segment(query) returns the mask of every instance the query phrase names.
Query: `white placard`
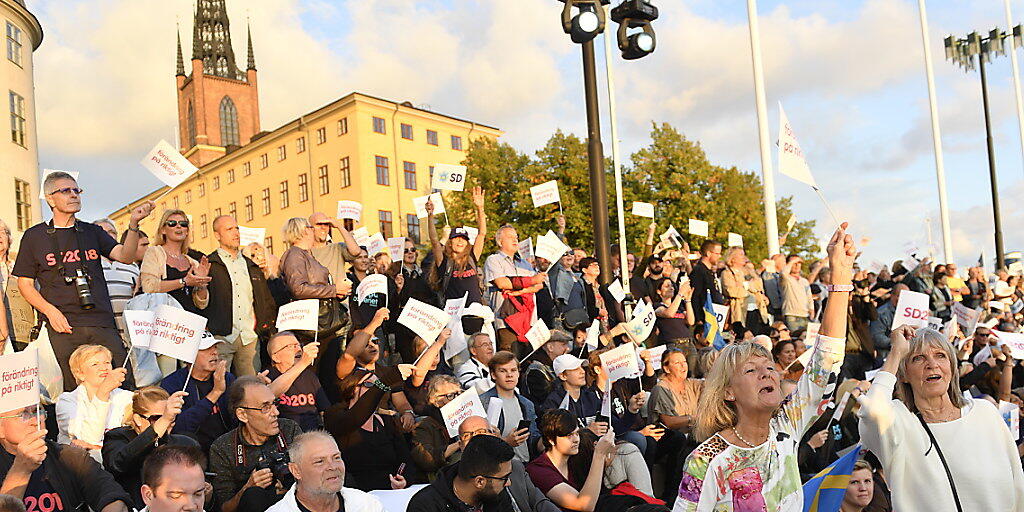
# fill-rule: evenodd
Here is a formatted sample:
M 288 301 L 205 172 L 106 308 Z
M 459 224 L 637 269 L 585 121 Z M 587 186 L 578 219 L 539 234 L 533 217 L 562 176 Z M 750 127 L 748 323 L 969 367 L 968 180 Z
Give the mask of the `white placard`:
M 465 186 L 466 172 L 467 166 L 447 164 L 434 164 L 434 172 L 432 180 L 432 188 L 442 190 L 463 191 Z
M 262 245 L 264 244 L 266 236 L 266 228 L 255 228 L 242 226 L 238 226 L 240 239 L 240 247 L 245 247 L 252 243 L 256 243 Z
M 469 237 L 469 241 L 471 245 L 474 244 L 479 233 L 479 231 L 476 227 L 464 226 L 461 228 L 464 229 Z
M 870 381 L 872 381 L 880 370 L 880 369 L 876 370 L 873 370 L 865 371 L 865 380 Z
M 1013 403 L 1000 400 L 998 409 L 1011 433 L 1015 441 L 1020 439 L 1020 410 L 1019 406 Z
M 639 373 L 639 367 L 637 363 L 637 356 L 635 350 L 635 346 L 627 343 L 599 355 L 602 366 L 609 380 L 610 384 L 621 378 L 634 376 Z
M 149 347 L 153 333 L 156 311 L 140 310 L 124 310 L 123 315 L 126 330 L 133 348 L 142 348 Z
M 446 312 L 440 309 L 410 297 L 398 319 L 398 323 L 406 326 L 424 340 L 428 345 L 434 342 L 441 331 L 448 325 L 450 318 Z
M 44 169 L 42 173 L 42 177 L 40 180 L 40 187 L 39 198 L 45 202 L 45 191 L 43 187 L 46 177 L 53 173 L 58 172 L 64 172 L 72 176 L 77 183 L 80 173 L 77 171 L 67 171 L 48 169 Z
M 486 413 L 483 407 L 478 393 L 475 387 L 472 387 L 460 394 L 450 402 L 440 408 L 442 416 L 445 422 L 450 437 L 458 436 L 459 427 L 462 422 L 472 416 L 478 416 L 486 419 Z
M 537 350 L 551 338 L 550 332 L 543 320 L 537 319 L 525 335 L 533 350 Z
M 962 331 L 965 336 L 973 336 L 978 321 L 982 313 L 982 309 L 970 309 L 959 302 L 954 302 L 952 309 L 953 314 L 962 328 Z
M 712 308 L 716 317 L 720 330 L 724 331 L 726 326 L 726 319 L 728 315 L 729 307 L 728 305 L 712 303 Z
M 377 254 L 387 249 L 387 243 L 382 234 L 378 232 L 370 236 L 366 244 L 368 256 L 372 258 Z
M 500 421 L 502 412 L 503 400 L 498 397 L 491 397 L 487 405 L 487 414 L 486 418 L 489 425 L 497 427 Z
M 370 237 L 368 229 L 364 226 L 351 231 L 351 233 L 357 244 L 362 247 L 367 247 Z
M 446 212 L 442 196 L 439 192 L 424 196 L 416 197 L 412 199 L 415 210 L 418 218 L 427 218 L 426 204 L 428 199 L 433 203 L 434 210 L 433 212 L 435 216 Z
M 779 106 L 780 124 L 778 145 L 779 149 L 778 168 L 781 173 L 817 189 L 817 187 L 799 143 L 780 102 Z
M 654 219 L 655 213 L 654 205 L 650 203 L 633 201 L 632 206 L 632 214 L 638 216 L 650 218 Z
M 356 291 L 357 303 L 363 303 L 368 295 L 378 293 L 387 294 L 388 290 L 388 286 L 387 277 L 383 274 L 372 274 L 365 277 L 359 284 Z
M 383 512 L 405 512 L 412 497 L 423 488 L 429 484 L 411 484 L 407 487 L 399 490 L 373 490 L 368 493 L 379 499 L 383 507 Z
M 362 204 L 356 201 L 346 200 L 340 200 L 337 204 L 337 213 L 336 217 L 339 219 L 351 219 L 357 222 L 361 222 L 361 215 L 363 207 Z
M 904 290 L 900 293 L 897 305 L 891 328 L 893 330 L 903 325 L 910 325 L 914 327 L 925 327 L 930 316 L 929 301 L 929 296 L 925 294 L 906 290 Z
M 656 319 L 655 310 L 648 300 L 644 299 L 639 301 L 633 311 L 633 316 L 626 324 L 626 331 L 629 337 L 637 344 L 643 343 L 650 335 L 654 328 Z
M 833 415 L 833 421 L 839 421 L 847 405 L 852 393 L 848 392 L 843 395 Z
M 392 260 L 400 262 L 404 260 L 405 238 L 403 237 L 393 237 L 387 239 L 388 252 Z
M 638 349 L 638 352 L 646 352 L 650 357 L 650 363 L 654 370 L 659 370 L 662 366 L 663 357 L 668 345 L 661 345 L 656 347 L 647 349 Z
M 162 139 L 144 158 L 140 163 L 161 181 L 172 188 L 177 186 L 190 176 L 199 170 L 179 152 Z
M 534 254 L 534 250 L 532 238 L 528 238 L 520 242 L 518 246 L 518 253 L 523 260 L 529 261 L 533 258 Z
M 743 237 L 740 235 L 735 233 L 729 232 L 728 235 L 728 246 L 733 247 L 743 247 Z
M 998 339 L 998 345 L 1008 347 L 1010 351 L 1010 355 L 1015 359 L 1021 360 L 1024 359 L 1024 333 L 1014 333 L 991 330 L 991 334 Z
M 538 207 L 553 203 L 560 202 L 560 197 L 558 187 L 558 182 L 553 180 L 542 184 L 531 187 L 530 191 L 534 207 Z
M 318 329 L 319 305 L 319 299 L 305 299 L 291 302 L 280 307 L 278 313 L 276 324 L 277 331 L 290 330 L 308 330 L 310 331 Z
M 39 404 L 40 396 L 39 373 L 39 354 L 37 348 L 29 348 L 22 351 L 0 357 L 0 412 L 14 411 Z
M 682 236 L 674 226 L 670 225 L 668 229 L 659 237 L 662 242 L 675 247 L 682 248 L 684 240 Z
M 929 316 L 927 319 L 927 328 L 939 331 L 942 329 L 943 322 L 941 318 L 937 317 Z
M 613 280 L 611 284 L 608 285 L 608 290 L 611 295 L 616 302 L 621 303 L 625 298 L 626 294 L 623 286 L 620 280 Z
M 537 238 L 537 242 L 534 248 L 534 255 L 549 261 L 553 266 L 570 248 L 559 239 L 550 229 L 546 234 Z
M 587 331 L 586 346 L 592 351 L 598 349 L 600 337 L 600 322 L 598 319 L 594 319 Z
M 693 235 L 704 237 L 708 237 L 709 227 L 708 223 L 706 221 L 695 219 L 688 219 L 688 232 Z
M 149 349 L 153 352 L 171 357 L 190 363 L 194 362 L 207 322 L 206 318 L 173 306 L 159 305 L 156 311 L 153 333 L 150 342 Z
M 611 387 L 609 386 L 602 395 L 602 401 L 600 410 L 599 414 L 605 418 L 609 420 L 612 418 L 611 399 Z

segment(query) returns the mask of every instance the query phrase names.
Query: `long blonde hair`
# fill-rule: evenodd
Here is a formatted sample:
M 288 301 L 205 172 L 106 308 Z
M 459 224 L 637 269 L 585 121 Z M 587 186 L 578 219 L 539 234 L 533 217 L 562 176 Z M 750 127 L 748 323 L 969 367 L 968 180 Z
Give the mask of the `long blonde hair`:
M 907 373 L 908 362 L 916 355 L 922 352 L 928 347 L 935 347 L 946 353 L 950 368 L 950 384 L 947 392 L 953 405 L 959 408 L 963 407 L 966 403 L 959 387 L 959 381 L 960 377 L 956 352 L 946 336 L 933 329 L 923 328 L 916 330 L 914 337 L 908 341 L 908 348 L 906 354 L 901 360 L 897 373 L 897 383 L 895 391 L 896 397 L 903 402 L 910 412 L 916 413 L 918 411 L 915 400 L 913 390 L 909 382 L 905 381 Z
M 727 387 L 731 386 L 731 380 L 736 368 L 754 356 L 760 356 L 772 361 L 771 353 L 762 346 L 749 342 L 742 342 L 728 345 L 721 350 L 713 366 L 705 377 L 705 383 L 695 411 L 697 423 L 694 433 L 699 441 L 703 441 L 722 430 L 735 426 L 738 418 L 735 403 L 725 399 Z
M 175 215 L 179 215 L 185 218 L 185 220 L 189 221 L 189 234 L 182 243 L 181 248 L 181 255 L 187 255 L 192 234 L 191 222 L 188 216 L 183 210 L 177 209 L 166 209 L 162 214 L 156 229 L 154 245 L 161 246 L 165 244 L 167 240 L 163 232 L 166 223 L 170 216 Z

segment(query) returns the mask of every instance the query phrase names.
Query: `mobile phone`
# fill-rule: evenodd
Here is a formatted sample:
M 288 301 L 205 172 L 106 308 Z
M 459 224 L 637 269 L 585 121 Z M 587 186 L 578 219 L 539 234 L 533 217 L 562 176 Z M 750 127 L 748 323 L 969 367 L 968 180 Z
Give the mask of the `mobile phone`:
M 406 462 L 405 464 L 404 462 L 400 464 L 396 473 L 396 475 L 402 475 L 403 472 L 406 467 Z
M 597 415 L 596 417 L 595 415 L 594 422 L 597 423 L 609 423 L 610 421 L 608 417 L 606 416 L 601 415 Z
M 520 420 L 516 430 L 529 429 L 530 423 L 532 423 L 528 420 Z

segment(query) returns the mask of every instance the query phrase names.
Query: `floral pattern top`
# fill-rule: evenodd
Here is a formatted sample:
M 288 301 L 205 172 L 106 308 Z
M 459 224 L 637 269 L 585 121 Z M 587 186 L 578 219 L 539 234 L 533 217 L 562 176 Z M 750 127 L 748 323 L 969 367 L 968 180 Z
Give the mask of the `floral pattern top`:
M 779 512 L 784 511 L 803 512 L 803 496 L 797 460 L 797 449 L 806 429 L 825 411 L 845 354 L 845 340 L 820 335 L 808 365 L 794 392 L 784 400 L 778 412 L 771 421 L 768 441 L 751 449 L 730 444 L 719 434 L 712 435 L 690 454 L 686 460 L 674 512 Z

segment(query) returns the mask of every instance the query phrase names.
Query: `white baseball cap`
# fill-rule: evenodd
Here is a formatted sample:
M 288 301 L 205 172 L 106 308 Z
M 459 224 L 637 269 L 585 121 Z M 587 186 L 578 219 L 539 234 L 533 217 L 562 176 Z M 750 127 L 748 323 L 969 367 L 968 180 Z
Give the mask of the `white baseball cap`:
M 209 331 L 204 331 L 202 337 L 199 343 L 199 350 L 205 350 L 215 345 L 221 341 L 213 336 Z
M 579 368 L 587 363 L 587 361 L 576 357 L 571 354 L 564 354 L 557 357 L 553 362 L 553 370 L 556 375 L 558 375 L 567 370 L 573 370 Z

